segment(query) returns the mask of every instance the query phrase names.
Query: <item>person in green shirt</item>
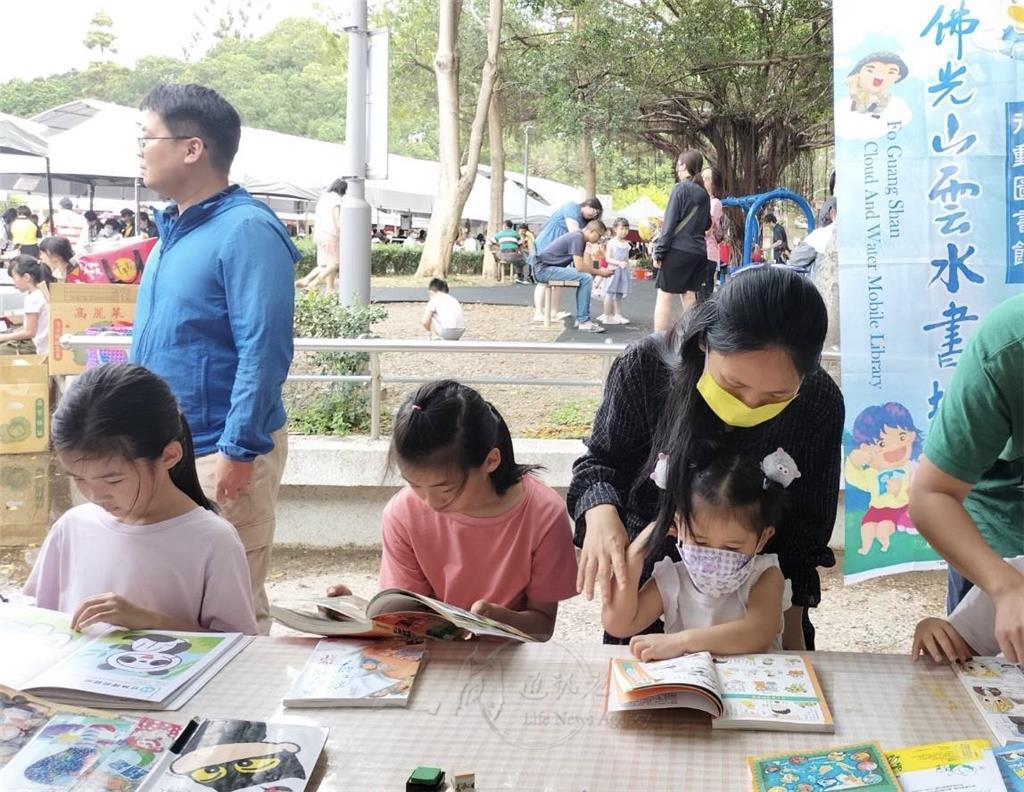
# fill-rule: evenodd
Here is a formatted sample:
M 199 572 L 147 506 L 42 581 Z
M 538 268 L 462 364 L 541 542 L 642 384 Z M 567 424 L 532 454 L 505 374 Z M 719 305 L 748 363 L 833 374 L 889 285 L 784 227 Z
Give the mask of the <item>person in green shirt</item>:
M 910 507 L 912 520 L 922 535 L 950 563 L 947 606 L 951 612 L 975 582 L 994 602 L 996 610 L 996 639 L 1001 650 L 1012 663 L 1024 660 L 1024 575 L 1002 560 L 1024 554 L 1024 294 L 1006 300 L 988 314 L 967 345 L 926 436 L 924 452 L 911 487 Z
M 512 221 L 506 219 L 503 229 L 499 231 L 492 237 L 491 244 L 498 247 L 497 256 L 502 263 L 511 263 L 515 269 L 516 283 L 523 284 L 530 284 L 525 275 L 525 258 L 520 248 L 520 234 L 514 230 Z

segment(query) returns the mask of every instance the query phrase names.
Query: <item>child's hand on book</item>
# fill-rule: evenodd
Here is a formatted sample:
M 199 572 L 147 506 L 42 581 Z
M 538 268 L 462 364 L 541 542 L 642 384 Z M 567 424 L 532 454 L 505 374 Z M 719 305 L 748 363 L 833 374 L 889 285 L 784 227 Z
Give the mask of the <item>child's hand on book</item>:
M 79 606 L 72 619 L 72 628 L 77 631 L 81 631 L 94 624 L 103 623 L 114 625 L 131 630 L 161 628 L 162 615 L 136 605 L 120 595 L 109 592 L 87 598 Z
M 972 658 L 973 653 L 971 648 L 951 624 L 944 619 L 934 618 L 926 618 L 916 626 L 911 655 L 916 662 L 922 654 L 929 654 L 935 663 L 954 662 L 964 662 Z
M 343 584 L 337 584 L 332 586 L 328 587 L 326 596 L 331 597 L 348 596 L 352 594 L 352 591 L 348 587 Z
M 675 658 L 696 651 L 688 646 L 686 631 L 682 631 L 677 633 L 636 635 L 630 641 L 630 650 L 634 657 L 644 662 Z

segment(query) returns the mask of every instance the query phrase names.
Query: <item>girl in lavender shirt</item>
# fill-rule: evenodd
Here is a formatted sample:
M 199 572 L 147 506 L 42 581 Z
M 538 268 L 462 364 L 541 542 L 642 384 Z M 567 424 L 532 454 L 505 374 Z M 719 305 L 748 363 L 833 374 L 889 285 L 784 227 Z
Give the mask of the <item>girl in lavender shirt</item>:
M 217 515 L 215 507 L 204 497 L 197 476 L 190 429 L 165 381 L 137 365 L 105 365 L 85 372 L 66 394 L 52 420 L 52 443 L 61 464 L 88 502 L 69 510 L 52 526 L 23 591 L 39 606 L 72 614 L 72 626 L 79 631 L 96 622 L 127 628 L 257 633 L 245 550 L 231 525 Z

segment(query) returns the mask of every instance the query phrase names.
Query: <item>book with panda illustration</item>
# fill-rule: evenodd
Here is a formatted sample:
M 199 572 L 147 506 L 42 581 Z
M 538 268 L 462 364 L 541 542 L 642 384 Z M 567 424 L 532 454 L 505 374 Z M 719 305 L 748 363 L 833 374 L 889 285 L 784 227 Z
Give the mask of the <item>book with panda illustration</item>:
M 1021 667 L 1002 658 L 976 657 L 968 661 L 953 666 L 958 678 L 983 716 L 996 741 L 1001 745 L 1024 742 L 1024 671 Z
M 173 632 L 142 630 L 97 629 L 81 633 L 74 631 L 66 614 L 28 606 L 0 604 L 0 645 L 17 647 L 17 651 L 0 654 L 0 684 L 68 704 L 124 709 L 177 710 L 250 642 L 250 638 L 237 633 Z

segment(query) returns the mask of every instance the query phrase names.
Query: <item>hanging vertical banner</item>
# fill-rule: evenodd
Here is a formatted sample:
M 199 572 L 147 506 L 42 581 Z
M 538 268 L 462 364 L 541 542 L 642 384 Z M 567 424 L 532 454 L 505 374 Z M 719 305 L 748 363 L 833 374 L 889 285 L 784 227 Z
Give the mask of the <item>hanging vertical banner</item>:
M 1024 3 L 1013 0 L 976 0 L 893 2 L 889 0 L 834 0 L 836 154 L 843 391 L 848 419 L 844 434 L 845 518 L 845 578 L 849 583 L 882 575 L 941 566 L 939 558 L 915 530 L 909 515 L 909 490 L 929 425 L 969 338 L 988 311 L 1001 300 L 1024 292 Z

